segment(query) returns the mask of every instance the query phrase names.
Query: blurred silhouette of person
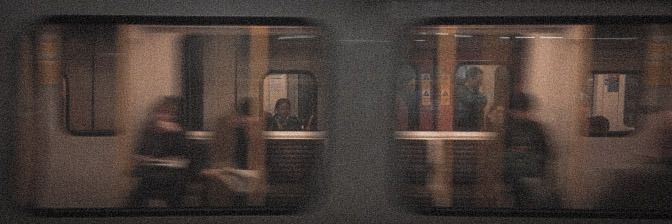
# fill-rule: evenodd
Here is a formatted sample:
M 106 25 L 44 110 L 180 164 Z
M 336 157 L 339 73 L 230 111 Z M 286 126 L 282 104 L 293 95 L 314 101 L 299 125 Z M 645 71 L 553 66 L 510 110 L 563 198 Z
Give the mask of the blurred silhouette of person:
M 465 73 L 464 82 L 456 87 L 455 125 L 457 131 L 477 131 L 481 129 L 483 117 L 483 110 L 487 102 L 487 98 L 480 92 L 480 87 L 482 80 L 482 70 L 476 67 L 469 67 Z
M 265 146 L 263 136 L 263 122 L 261 118 L 251 114 L 252 99 L 244 98 L 238 106 L 235 115 L 222 118 L 217 124 L 215 140 L 211 156 L 213 163 L 209 169 L 202 170 L 202 174 L 215 180 L 210 205 L 225 206 L 232 205 L 238 207 L 263 205 L 267 186 L 266 187 Z
M 130 206 L 137 207 L 143 207 L 148 206 L 148 200 L 157 197 L 165 201 L 171 207 L 180 207 L 182 204 L 182 198 L 185 192 L 185 180 L 189 163 L 187 152 L 188 147 L 182 127 L 178 122 L 178 109 L 180 106 L 180 102 L 179 98 L 173 97 L 165 97 L 158 102 L 153 108 L 147 123 L 142 131 L 140 140 L 133 158 L 137 161 L 133 172 L 135 176 L 140 178 L 139 182 L 131 194 L 130 199 Z
M 301 123 L 297 117 L 291 115 L 291 105 L 290 101 L 286 98 L 282 98 L 277 100 L 275 106 L 274 113 L 272 117 L 266 121 L 266 126 L 267 130 L 274 131 L 293 131 L 300 130 Z
M 508 185 L 513 202 L 513 206 L 517 208 L 534 208 L 556 206 L 553 192 L 543 192 L 550 189 L 545 187 L 548 180 L 545 176 L 547 169 L 547 165 L 550 158 L 550 153 L 545 133 L 541 124 L 531 119 L 529 113 L 531 106 L 531 100 L 528 95 L 521 92 L 513 95 L 510 103 L 509 118 L 505 123 L 504 146 L 505 144 L 504 163 L 504 181 Z M 541 193 L 549 193 L 546 195 L 538 195 Z

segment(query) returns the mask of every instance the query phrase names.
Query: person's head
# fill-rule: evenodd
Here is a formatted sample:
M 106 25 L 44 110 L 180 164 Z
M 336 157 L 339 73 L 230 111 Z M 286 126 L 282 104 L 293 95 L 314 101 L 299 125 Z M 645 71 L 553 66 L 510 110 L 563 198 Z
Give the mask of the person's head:
M 275 113 L 283 117 L 288 117 L 291 111 L 291 105 L 290 101 L 286 98 L 281 98 L 276 101 L 275 108 Z
M 477 67 L 469 67 L 465 73 L 465 77 L 464 84 L 467 87 L 473 88 L 477 88 L 480 86 L 482 79 L 482 73 L 483 73 L 481 69 Z
M 155 106 L 153 110 L 154 115 L 157 120 L 174 122 L 178 120 L 177 119 L 179 108 L 179 98 L 175 97 L 165 97 L 159 101 Z

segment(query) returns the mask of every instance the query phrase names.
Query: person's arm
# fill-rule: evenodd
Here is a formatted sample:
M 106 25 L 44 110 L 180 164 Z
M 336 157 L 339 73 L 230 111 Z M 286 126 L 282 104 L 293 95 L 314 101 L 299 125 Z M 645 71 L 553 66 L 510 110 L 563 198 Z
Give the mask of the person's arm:
M 487 97 L 484 95 L 479 92 L 481 91 L 477 91 L 476 97 L 475 99 L 475 103 L 479 109 L 480 110 L 482 110 L 485 106 L 487 103 Z
M 299 131 L 300 129 L 301 123 L 297 117 L 291 116 L 288 119 L 287 126 L 288 124 L 287 130 L 292 131 Z
M 464 100 L 469 103 L 468 104 L 473 106 L 474 109 L 478 110 L 482 110 L 485 106 L 487 102 L 487 97 L 484 96 L 479 90 L 475 90 L 475 91 L 465 94 L 465 98 Z

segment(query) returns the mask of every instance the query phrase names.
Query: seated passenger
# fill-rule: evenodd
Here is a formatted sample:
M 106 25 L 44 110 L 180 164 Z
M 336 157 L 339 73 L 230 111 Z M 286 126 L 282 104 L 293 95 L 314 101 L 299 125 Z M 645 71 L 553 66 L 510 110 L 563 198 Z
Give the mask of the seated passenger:
M 290 115 L 291 111 L 291 105 L 290 101 L 286 98 L 281 98 L 276 101 L 275 107 L 274 114 L 271 118 L 266 120 L 266 130 L 273 131 L 295 131 L 300 130 L 300 122 L 298 118 Z

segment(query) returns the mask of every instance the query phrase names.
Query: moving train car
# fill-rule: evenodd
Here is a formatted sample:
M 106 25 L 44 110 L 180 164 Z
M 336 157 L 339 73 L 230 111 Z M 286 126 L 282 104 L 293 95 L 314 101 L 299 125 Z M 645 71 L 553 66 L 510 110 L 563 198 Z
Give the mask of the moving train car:
M 671 218 L 672 174 L 670 95 L 672 91 L 672 4 L 666 1 L 504 2 L 442 1 L 345 1 L 287 2 L 265 1 L 120 2 L 31 1 L 3 4 L 2 39 L 3 115 L 2 142 L 2 219 L 4 223 L 139 223 L 288 223 L 615 222 L 667 222 Z

